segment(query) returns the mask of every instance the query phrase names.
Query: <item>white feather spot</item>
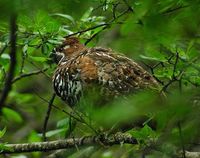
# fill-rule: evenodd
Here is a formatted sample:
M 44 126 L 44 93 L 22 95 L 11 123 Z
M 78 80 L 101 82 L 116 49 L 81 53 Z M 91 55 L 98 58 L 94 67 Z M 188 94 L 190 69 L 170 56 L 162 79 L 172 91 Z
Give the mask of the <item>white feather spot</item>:
M 71 47 L 69 46 L 71 45 L 66 45 L 64 48 L 65 50 Z
M 61 61 L 60 65 L 64 65 L 68 62 L 66 61 L 62 62 Z
M 62 85 L 62 80 L 61 78 L 59 85 L 60 88 Z
M 75 93 L 76 95 L 80 93 L 79 92 L 82 90 L 82 86 L 80 81 L 75 82 L 77 83 L 76 92 Z
M 56 80 L 59 80 L 60 75 L 59 74 L 56 76 Z

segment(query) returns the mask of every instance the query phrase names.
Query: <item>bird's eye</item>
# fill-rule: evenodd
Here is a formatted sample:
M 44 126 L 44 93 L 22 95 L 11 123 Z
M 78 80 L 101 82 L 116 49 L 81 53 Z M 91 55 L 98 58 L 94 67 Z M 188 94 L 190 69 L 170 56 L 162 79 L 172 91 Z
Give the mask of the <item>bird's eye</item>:
M 58 64 L 64 57 L 65 56 L 63 52 L 63 48 L 61 47 L 57 47 L 56 49 L 55 47 L 50 55 L 50 59 L 51 57 L 53 61 Z
M 64 57 L 65 56 L 64 53 L 58 52 L 56 52 L 56 63 L 59 63 Z
M 63 48 L 61 47 L 59 48 L 58 49 L 59 52 L 63 51 Z

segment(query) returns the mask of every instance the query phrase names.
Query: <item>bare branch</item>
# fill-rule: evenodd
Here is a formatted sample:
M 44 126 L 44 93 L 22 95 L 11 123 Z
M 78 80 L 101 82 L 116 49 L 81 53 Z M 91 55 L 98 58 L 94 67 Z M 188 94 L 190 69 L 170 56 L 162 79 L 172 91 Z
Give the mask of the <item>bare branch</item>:
M 161 14 L 165 15 L 170 14 L 179 10 L 182 9 L 189 7 L 191 6 L 187 5 L 184 5 L 186 6 L 179 6 L 175 8 L 170 8 L 163 12 Z
M 30 77 L 30 76 L 39 74 L 44 72 L 48 70 L 48 68 L 43 68 L 45 69 L 35 71 L 28 73 L 21 74 L 21 75 L 17 77 L 12 80 L 12 83 L 14 83 L 19 80 L 23 78 Z
M 1 111 L 4 105 L 4 101 L 5 102 L 10 90 L 11 90 L 12 86 L 12 80 L 14 76 L 15 69 L 16 63 L 16 41 L 17 35 L 16 33 L 17 29 L 16 18 L 17 18 L 16 14 L 14 14 L 11 16 L 10 23 L 10 41 L 11 45 L 10 56 L 10 65 L 6 81 L 5 82 L 5 86 L 2 92 L 2 94 L 0 100 L 0 111 Z
M 182 129 L 180 121 L 178 122 L 178 126 L 180 138 L 182 150 L 182 157 L 185 158 L 186 158 L 185 149 L 184 141 L 183 138 Z
M 128 8 L 131 12 L 135 12 L 134 11 L 131 5 L 128 5 L 130 4 L 126 1 L 128 0 L 123 0 L 123 1 Z
M 42 69 L 33 62 L 27 59 L 29 63 L 33 65 L 33 66 L 39 70 L 41 70 L 41 74 L 42 72 L 47 78 L 51 79 L 51 77 L 46 73 L 44 72 L 46 71 L 42 71 Z
M 171 77 L 171 78 L 166 85 L 164 85 L 161 91 L 162 91 L 166 92 L 167 88 L 173 83 L 177 81 L 180 81 L 181 76 L 183 75 L 183 71 L 179 72 L 180 73 L 176 75 L 177 67 L 178 62 L 180 58 L 179 59 L 179 55 L 177 51 L 175 61 L 174 63 L 170 63 L 172 61 L 169 61 L 173 58 L 170 57 L 168 60 L 169 63 L 171 64 L 173 64 L 173 73 Z
M 54 93 L 51 98 L 49 103 L 48 104 L 48 109 L 46 114 L 44 123 L 43 128 L 43 140 L 46 141 L 46 131 L 48 122 L 52 108 L 52 105 L 54 101 L 56 94 Z
M 193 152 L 185 151 L 185 157 L 190 158 L 200 158 L 200 152 Z M 180 155 L 180 157 L 181 157 L 181 156 Z
M 71 117 L 77 121 L 81 122 L 82 123 L 83 123 L 82 120 L 81 120 L 75 116 L 73 115 L 72 114 L 72 113 L 65 111 L 67 110 L 62 109 L 59 107 L 53 104 L 52 103 L 52 107 L 57 110 L 58 110 Z M 49 104 L 49 101 L 46 99 L 42 97 L 38 94 L 37 93 L 36 91 L 35 94 L 35 95 L 41 99 L 43 101 Z
M 114 21 L 115 21 L 129 12 L 130 12 L 130 8 L 129 8 L 123 12 L 119 15 L 111 20 L 111 21 L 106 24 L 108 25 L 103 26 L 101 30 L 96 33 L 91 36 L 93 37 L 91 37 L 85 42 L 85 46 L 86 45 L 100 33 L 112 25 Z
M 104 24 L 97 25 L 86 29 L 84 30 L 79 31 L 69 35 L 65 36 L 65 38 L 79 34 L 85 33 L 85 32 L 96 29 L 96 28 L 103 27 L 111 24 L 104 23 Z
M 134 138 L 129 134 L 119 133 L 117 133 L 110 136 L 103 135 L 95 136 L 87 136 L 80 138 L 71 138 L 63 140 L 60 140 L 45 142 L 26 143 L 22 144 L 7 144 L 4 146 L 8 147 L 8 149 L 6 148 L 3 152 L 2 150 L 1 154 L 12 153 L 33 152 L 40 151 L 48 151 L 61 149 L 65 149 L 76 148 L 76 146 L 80 147 L 87 146 L 101 145 L 103 144 L 107 146 L 112 146 L 112 145 L 124 143 L 129 144 L 137 144 L 137 142 L 135 138 Z

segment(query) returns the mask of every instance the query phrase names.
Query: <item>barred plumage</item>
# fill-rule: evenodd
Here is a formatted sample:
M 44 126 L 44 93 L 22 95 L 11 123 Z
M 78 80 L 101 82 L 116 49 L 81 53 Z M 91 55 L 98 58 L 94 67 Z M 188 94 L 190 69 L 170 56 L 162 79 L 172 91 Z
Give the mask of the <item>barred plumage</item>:
M 71 106 L 75 105 L 79 100 L 84 90 L 88 88 L 91 85 L 96 85 L 101 86 L 105 95 L 109 94 L 112 96 L 117 96 L 117 95 L 133 93 L 141 89 L 157 87 L 157 81 L 146 71 L 134 61 L 122 55 L 117 54 L 110 49 L 100 48 L 97 47 L 93 48 L 87 48 L 82 44 L 81 44 L 77 38 L 73 37 L 69 37 L 64 41 L 62 45 L 54 49 L 54 53 L 55 53 L 59 63 L 53 77 L 53 83 L 56 94 L 64 100 Z

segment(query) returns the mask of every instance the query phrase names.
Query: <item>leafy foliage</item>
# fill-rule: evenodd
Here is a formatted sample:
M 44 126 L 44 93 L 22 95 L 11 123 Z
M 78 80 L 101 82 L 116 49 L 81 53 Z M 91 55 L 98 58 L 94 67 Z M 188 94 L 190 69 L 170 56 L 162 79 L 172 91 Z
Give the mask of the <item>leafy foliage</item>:
M 131 126 L 126 131 L 136 138 L 139 145 L 127 145 L 122 143 L 121 147 L 111 147 L 107 149 L 100 147 L 86 147 L 76 151 L 71 150 L 65 153 L 63 157 L 80 157 L 84 155 L 88 157 L 102 157 L 106 158 L 117 157 L 139 157 L 146 155 L 150 157 L 169 157 L 176 156 L 177 151 L 194 149 L 199 142 L 199 134 L 200 98 L 199 94 L 200 78 L 200 56 L 199 24 L 200 4 L 198 0 L 189 1 L 185 0 L 143 0 L 102 0 L 68 1 L 64 0 L 56 1 L 52 0 L 46 1 L 32 0 L 22 1 L 17 0 L 13 1 L 0 1 L 0 95 L 4 87 L 10 64 L 10 27 L 8 21 L 13 12 L 17 14 L 17 63 L 14 76 L 19 79 L 12 83 L 12 88 L 1 112 L 0 137 L 1 141 L 0 152 L 4 150 L 6 142 L 14 143 L 42 141 L 44 132 L 44 121 L 46 117 L 46 113 L 53 90 L 51 83 L 51 76 L 57 65 L 51 62 L 50 54 L 53 48 L 62 42 L 63 37 L 70 35 L 79 36 L 82 42 L 90 46 L 98 45 L 112 48 L 141 63 L 160 83 L 160 90 L 165 97 L 161 98 L 159 94 L 146 91 L 131 95 L 126 98 L 120 97 L 102 107 L 97 107 L 99 96 L 93 92 L 89 93 L 81 101 L 80 105 L 73 110 L 58 98 L 54 100 L 47 126 L 46 136 L 48 140 L 63 139 L 70 128 L 70 119 L 78 121 L 73 134 L 78 137 L 97 134 L 104 132 L 110 133 L 120 131 L 125 126 L 137 121 L 141 116 L 145 116 L 145 120 L 142 120 L 142 127 Z M 27 154 L 22 156 L 39 158 L 50 153 L 43 154 Z M 149 124 L 152 120 L 156 121 L 156 130 Z

